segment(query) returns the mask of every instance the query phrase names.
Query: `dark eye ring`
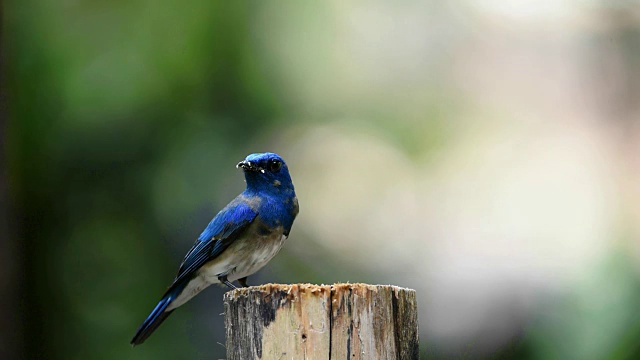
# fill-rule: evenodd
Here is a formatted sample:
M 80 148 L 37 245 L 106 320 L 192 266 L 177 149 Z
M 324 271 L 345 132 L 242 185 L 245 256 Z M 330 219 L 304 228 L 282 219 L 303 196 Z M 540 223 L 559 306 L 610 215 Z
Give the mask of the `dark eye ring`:
M 282 166 L 282 162 L 274 159 L 275 160 L 270 160 L 268 163 L 268 170 L 272 172 L 276 172 L 279 171 Z

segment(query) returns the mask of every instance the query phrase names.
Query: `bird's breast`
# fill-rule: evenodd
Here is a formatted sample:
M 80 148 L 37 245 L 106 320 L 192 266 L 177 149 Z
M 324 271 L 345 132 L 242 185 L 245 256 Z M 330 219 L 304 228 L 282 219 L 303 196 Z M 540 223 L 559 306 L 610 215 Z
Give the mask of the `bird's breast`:
M 238 266 L 236 271 L 239 272 L 245 276 L 249 275 L 257 271 L 269 262 L 281 249 L 287 237 L 281 233 L 272 234 L 258 237 L 255 242 L 256 243 L 252 250 L 249 252 L 242 263 Z M 238 276 L 239 278 L 244 276 Z
M 268 263 L 281 249 L 286 239 L 284 232 L 284 228 L 280 226 L 271 229 L 258 219 L 222 253 L 217 257 L 203 266 L 201 270 L 201 275 L 205 276 L 210 282 L 217 282 L 217 277 L 227 274 L 228 280 L 233 281 L 243 277 L 251 275 Z

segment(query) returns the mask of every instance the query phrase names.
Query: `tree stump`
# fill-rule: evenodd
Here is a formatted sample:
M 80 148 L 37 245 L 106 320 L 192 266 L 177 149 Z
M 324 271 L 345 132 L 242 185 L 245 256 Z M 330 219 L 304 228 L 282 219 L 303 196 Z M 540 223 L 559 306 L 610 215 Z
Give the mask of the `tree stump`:
M 414 290 L 387 285 L 347 284 L 323 285 L 301 284 L 290 285 L 269 284 L 260 286 L 244 288 L 227 292 L 224 297 L 227 360 L 268 359 L 419 359 L 418 330 L 416 294 Z

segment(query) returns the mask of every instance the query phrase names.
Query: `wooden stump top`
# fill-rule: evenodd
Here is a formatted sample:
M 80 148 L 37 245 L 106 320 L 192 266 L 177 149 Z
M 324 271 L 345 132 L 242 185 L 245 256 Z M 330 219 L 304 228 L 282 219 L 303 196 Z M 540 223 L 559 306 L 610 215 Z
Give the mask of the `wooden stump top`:
M 229 291 L 224 296 L 228 359 L 327 359 L 331 358 L 352 359 L 418 359 L 418 333 L 416 295 L 414 290 L 388 285 L 348 284 L 328 285 L 300 284 L 287 285 L 279 284 L 268 284 Z

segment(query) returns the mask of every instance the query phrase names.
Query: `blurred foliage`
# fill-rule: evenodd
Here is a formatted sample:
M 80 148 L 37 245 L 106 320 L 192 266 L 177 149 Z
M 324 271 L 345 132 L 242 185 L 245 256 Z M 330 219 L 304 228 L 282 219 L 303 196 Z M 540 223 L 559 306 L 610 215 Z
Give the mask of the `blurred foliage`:
M 186 5 L 140 1 L 103 4 L 92 2 L 14 1 L 6 3 L 6 47 L 11 121 L 8 125 L 8 141 L 11 199 L 20 215 L 18 228 L 24 271 L 25 358 L 118 358 L 193 358 L 197 354 L 183 331 L 159 331 L 153 342 L 132 351 L 127 341 L 173 276 L 175 259 L 169 257 L 167 243 L 179 235 L 166 232 L 201 208 L 212 214 L 214 193 L 233 172 L 234 162 L 245 155 L 251 141 L 275 120 L 278 102 L 263 91 L 265 77 L 256 67 L 248 45 L 249 4 L 197 1 Z M 208 191 L 198 198 L 185 198 L 183 188 L 194 186 Z M 197 235 L 191 227 L 186 233 L 193 240 Z M 185 324 L 166 322 L 168 328 Z M 212 348 L 221 357 L 224 349 Z

